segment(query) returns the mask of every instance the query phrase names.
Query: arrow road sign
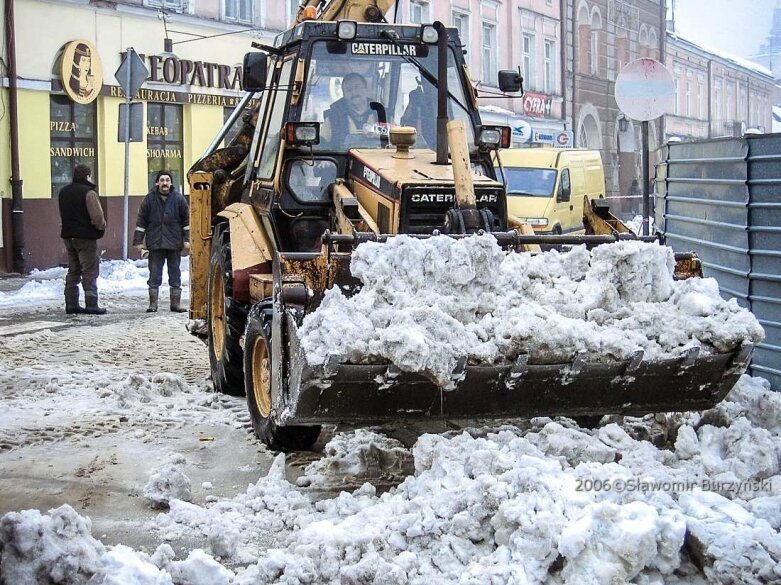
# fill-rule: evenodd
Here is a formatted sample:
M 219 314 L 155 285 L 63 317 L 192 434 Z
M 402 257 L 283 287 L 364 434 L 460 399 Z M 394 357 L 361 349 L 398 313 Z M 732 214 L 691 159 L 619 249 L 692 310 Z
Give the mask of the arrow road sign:
M 120 65 L 115 74 L 117 80 L 126 96 L 132 99 L 149 76 L 149 71 L 141 58 L 131 46 L 127 51 Z

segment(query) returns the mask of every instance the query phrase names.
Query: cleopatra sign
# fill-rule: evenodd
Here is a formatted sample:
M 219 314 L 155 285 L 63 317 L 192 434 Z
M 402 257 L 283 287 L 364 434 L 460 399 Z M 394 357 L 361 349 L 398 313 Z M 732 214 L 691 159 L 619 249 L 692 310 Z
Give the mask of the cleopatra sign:
M 59 70 L 62 88 L 73 101 L 80 104 L 88 104 L 95 100 L 100 92 L 103 85 L 103 77 L 101 61 L 94 45 L 87 40 L 74 40 L 65 45 L 61 56 Z

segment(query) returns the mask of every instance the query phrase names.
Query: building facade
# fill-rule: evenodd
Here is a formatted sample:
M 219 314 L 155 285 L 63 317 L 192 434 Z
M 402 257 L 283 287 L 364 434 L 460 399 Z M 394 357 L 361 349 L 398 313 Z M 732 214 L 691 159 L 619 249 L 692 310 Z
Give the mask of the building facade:
M 638 58 L 660 59 L 664 52 L 663 26 L 665 14 L 664 0 L 566 0 L 565 33 L 567 67 L 564 74 L 565 103 L 570 104 L 567 113 L 567 122 L 574 131 L 576 146 L 599 150 L 603 160 L 608 197 L 616 198 L 612 203 L 613 210 L 623 215 L 641 212 L 640 197 L 628 195 L 633 191 L 633 183 L 642 181 L 640 124 L 626 117 L 618 108 L 615 98 L 615 84 L 618 74 L 625 65 Z M 649 125 L 650 166 L 653 170 L 655 150 L 660 143 L 661 121 L 652 121 Z
M 565 126 L 561 76 L 563 60 L 562 49 L 561 0 L 399 0 L 397 14 L 399 22 L 423 23 L 438 20 L 456 28 L 464 45 L 466 61 L 478 92 L 481 116 L 484 123 L 509 125 L 512 129 L 512 147 L 555 146 L 572 146 L 572 134 Z M 498 92 L 498 71 L 502 69 L 519 69 L 524 79 L 524 97 L 511 99 L 494 97 Z
M 676 90 L 673 112 L 665 116 L 665 139 L 683 140 L 729 136 L 742 136 L 746 131 L 771 132 L 773 96 L 776 89 L 772 71 L 750 61 L 702 47 L 669 30 L 667 34 L 667 68 L 672 73 Z
M 294 2 L 281 3 L 252 0 L 149 0 L 79 3 L 63 1 L 16 0 L 14 22 L 17 79 L 18 161 L 22 187 L 25 269 L 43 268 L 65 263 L 67 258 L 59 237 L 58 191 L 69 182 L 74 164 L 89 164 L 108 220 L 107 233 L 100 242 L 104 259 L 122 256 L 124 228 L 124 142 L 118 141 L 119 107 L 126 100 L 115 74 L 129 46 L 142 57 L 150 76 L 133 100 L 143 105 L 143 128 L 141 140 L 130 144 L 128 221 L 132 232 L 137 206 L 153 184 L 156 171 L 163 168 L 173 171 L 175 184 L 186 192 L 185 173 L 210 144 L 241 95 L 241 62 L 253 40 L 269 43 L 290 20 Z M 1 95 L 5 115 L 0 116 L 0 165 L 2 214 L 0 224 L 0 271 L 12 270 L 12 230 L 11 169 L 8 73 L 3 62 Z

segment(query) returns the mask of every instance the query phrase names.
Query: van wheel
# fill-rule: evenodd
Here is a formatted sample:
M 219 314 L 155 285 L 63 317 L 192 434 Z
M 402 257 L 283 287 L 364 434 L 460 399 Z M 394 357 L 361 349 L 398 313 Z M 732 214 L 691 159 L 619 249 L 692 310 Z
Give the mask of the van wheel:
M 313 445 L 319 436 L 321 430 L 320 426 L 301 426 L 297 425 L 283 426 L 277 425 L 272 418 L 273 403 L 272 396 L 271 342 L 272 304 L 270 300 L 256 304 L 249 312 L 245 334 L 244 373 L 246 396 L 254 433 L 259 439 L 271 449 L 288 451 L 307 450 Z
M 208 281 L 207 326 L 210 366 L 214 388 L 219 392 L 239 397 L 244 395 L 243 352 L 239 342 L 245 327 L 248 305 L 235 301 L 232 297 L 232 274 L 230 236 L 227 223 L 219 223 L 214 228 Z

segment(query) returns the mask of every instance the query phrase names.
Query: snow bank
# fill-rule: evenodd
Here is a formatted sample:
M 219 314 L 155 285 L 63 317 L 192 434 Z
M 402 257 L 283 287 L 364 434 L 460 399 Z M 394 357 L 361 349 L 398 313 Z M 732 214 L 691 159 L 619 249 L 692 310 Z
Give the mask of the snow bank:
M 41 271 L 33 270 L 29 276 L 29 280 L 18 291 L 8 292 L 0 292 L 0 308 L 8 308 L 29 306 L 33 302 L 55 300 L 62 303 L 65 277 L 67 268 L 56 267 Z M 99 275 L 97 283 L 99 294 L 104 295 L 135 291 L 146 291 L 149 274 L 147 260 L 111 260 L 101 262 Z M 182 258 L 181 266 L 183 288 L 189 288 L 189 256 Z M 163 283 L 167 285 L 167 273 L 163 274 Z
M 590 253 L 583 245 L 564 253 L 553 251 L 537 255 L 503 252 L 492 236 L 484 235 L 457 240 L 444 236 L 421 240 L 399 235 L 384 244 L 364 243 L 354 251 L 351 263 L 352 274 L 363 282 L 363 288 L 349 299 L 336 287 L 327 291 L 320 308 L 305 317 L 299 334 L 309 363 L 323 365 L 331 354 L 351 362 L 390 361 L 404 371 L 420 372 L 444 388 L 453 383 L 451 377 L 461 356 L 467 356 L 471 363 L 509 363 L 522 353 L 529 353 L 529 363 L 568 363 L 581 351 L 592 361 L 624 360 L 641 351 L 647 360 L 676 357 L 694 345 L 707 352 L 726 352 L 746 341 L 760 341 L 764 332 L 752 314 L 734 302 L 721 299 L 715 279 L 673 280 L 674 258 L 671 248 L 639 242 L 624 242 L 596 247 Z

